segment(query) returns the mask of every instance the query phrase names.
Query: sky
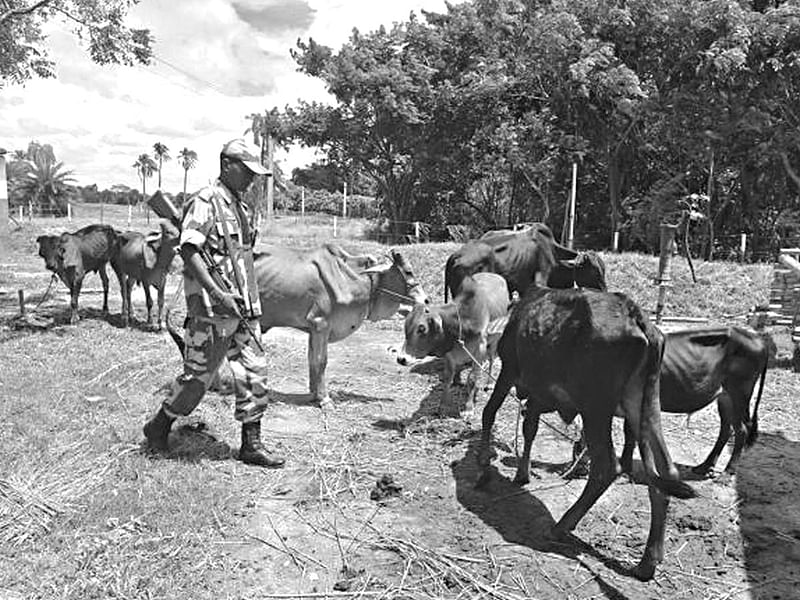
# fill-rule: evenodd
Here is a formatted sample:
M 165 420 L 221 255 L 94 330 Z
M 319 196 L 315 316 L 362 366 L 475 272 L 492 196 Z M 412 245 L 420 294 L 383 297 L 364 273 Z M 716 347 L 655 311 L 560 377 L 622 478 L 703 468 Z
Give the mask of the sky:
M 155 142 L 166 144 L 172 157 L 162 168 L 162 189 L 175 193 L 183 189 L 183 171 L 175 158 L 184 146 L 198 153 L 198 164 L 189 173 L 188 192 L 199 188 L 217 175 L 220 147 L 231 138 L 244 137 L 249 114 L 296 104 L 298 100 L 332 102 L 320 81 L 296 72 L 296 66 L 289 53 L 298 40 L 312 39 L 338 50 L 349 38 L 354 27 L 363 33 L 407 19 L 412 11 L 446 12 L 445 0 L 142 0 L 130 13 L 127 25 L 149 28 L 155 38 L 153 63 L 148 66 L 101 66 L 93 64 L 66 23 L 49 24 L 49 47 L 58 77 L 0 88 L 0 146 L 9 150 L 26 149 L 31 140 L 52 145 L 57 159 L 66 165 L 79 185 L 97 184 L 101 190 L 118 183 L 142 189 L 133 164 L 142 152 L 152 155 Z M 275 152 L 284 174 L 315 161 L 315 151 L 297 146 Z M 157 176 L 147 180 L 148 191 L 157 188 Z

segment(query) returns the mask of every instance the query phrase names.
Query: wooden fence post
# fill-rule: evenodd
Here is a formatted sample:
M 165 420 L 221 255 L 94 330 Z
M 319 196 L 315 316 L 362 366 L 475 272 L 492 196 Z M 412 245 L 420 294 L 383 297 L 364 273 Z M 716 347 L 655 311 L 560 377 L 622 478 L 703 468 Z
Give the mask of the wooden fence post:
M 28 219 L 30 223 L 32 220 L 33 212 L 33 208 L 32 201 L 28 200 Z
M 131 227 L 132 211 L 132 206 L 130 203 L 128 206 L 128 212 L 127 225 L 129 229 Z
M 613 239 L 612 248 L 613 252 L 618 252 L 619 250 L 619 231 L 614 231 L 613 235 Z
M 104 202 L 101 201 L 100 206 L 100 223 L 103 224 L 104 224 Z
M 72 222 L 72 207 L 71 202 L 67 202 L 67 217 L 69 222 Z
M 667 289 L 671 286 L 671 261 L 676 249 L 675 234 L 677 229 L 677 225 L 662 223 L 660 227 L 660 258 L 657 282 L 659 286 L 657 303 L 655 312 L 656 316 L 656 324 L 661 324 L 665 302 Z
M 743 262 L 745 261 L 745 255 L 747 240 L 747 234 L 742 233 L 740 239 L 740 261 Z
M 333 236 L 334 238 L 337 237 L 337 216 L 335 215 L 333 215 Z
M 420 222 L 415 220 L 414 224 L 415 236 L 416 243 L 420 243 Z
M 18 291 L 18 295 L 20 310 L 20 314 L 22 317 L 26 317 L 26 312 L 24 294 L 24 290 L 20 289 Z

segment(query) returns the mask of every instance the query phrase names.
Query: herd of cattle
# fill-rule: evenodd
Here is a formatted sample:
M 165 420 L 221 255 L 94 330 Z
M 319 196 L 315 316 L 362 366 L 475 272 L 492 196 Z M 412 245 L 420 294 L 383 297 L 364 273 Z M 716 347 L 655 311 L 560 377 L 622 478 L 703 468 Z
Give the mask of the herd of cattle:
M 388 262 L 366 255 L 351 255 L 332 243 L 307 252 L 268 245 L 256 254 L 255 267 L 263 311 L 262 330 L 289 326 L 307 332 L 310 392 L 322 407 L 332 403 L 325 381 L 328 344 L 346 338 L 366 320 L 388 319 L 399 311 L 405 314 L 405 344 L 399 362 L 435 355 L 444 359 L 441 412 L 473 412 L 478 380 L 487 360 L 499 355 L 502 367 L 483 412 L 479 486 L 490 483 L 491 437 L 495 416 L 512 387 L 525 403 L 524 446 L 515 481 L 528 483 L 531 447 L 542 413 L 555 411 L 568 423 L 580 414 L 585 442 L 591 462 L 586 489 L 555 526 L 557 535 L 570 532 L 621 471 L 631 472 L 633 448 L 637 445 L 649 488 L 651 524 L 644 555 L 632 574 L 643 580 L 650 579 L 662 558 L 668 497 L 691 498 L 696 492 L 680 479 L 661 431 L 660 412 L 692 413 L 717 400 L 720 417 L 719 436 L 707 459 L 693 470 L 704 475 L 712 470 L 733 429 L 735 440 L 727 471 L 733 470 L 744 446 L 754 443 L 757 433 L 757 414 L 767 368 L 768 348 L 760 334 L 741 327 L 708 328 L 663 334 L 644 313 L 626 294 L 607 292 L 603 260 L 593 252 L 578 253 L 555 242 L 550 229 L 540 223 L 520 231 L 494 231 L 464 245 L 448 258 L 445 268 L 445 303 L 431 304 L 402 254 L 393 251 Z M 149 284 L 158 288 L 160 325 L 166 275 L 177 245 L 177 232 L 164 224 L 159 234 L 119 233 L 109 226 L 93 225 L 76 232 L 37 238 L 44 262 L 71 290 L 72 322 L 77 318 L 77 299 L 85 273 L 97 270 L 103 281 L 105 310 L 109 285 L 104 266 L 110 262 L 123 290 L 123 321 L 130 319 L 130 288 L 140 281 L 147 291 L 148 322 L 152 321 Z M 463 367 L 470 367 L 464 407 L 455 406 L 451 389 Z M 624 417 L 625 444 L 619 460 L 612 444 L 612 417 Z M 759 379 L 760 385 L 752 416 L 749 402 Z M 167 318 L 167 327 L 180 347 L 180 339 Z

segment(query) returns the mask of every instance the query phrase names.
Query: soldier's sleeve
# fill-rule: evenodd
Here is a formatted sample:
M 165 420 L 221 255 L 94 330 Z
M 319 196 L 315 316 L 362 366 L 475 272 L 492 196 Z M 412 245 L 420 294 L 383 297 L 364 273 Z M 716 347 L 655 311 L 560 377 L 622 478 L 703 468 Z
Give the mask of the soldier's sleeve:
M 214 224 L 214 215 L 209 193 L 205 190 L 201 190 L 190 199 L 185 211 L 182 223 L 182 231 L 180 241 L 180 245 L 191 244 L 198 247 L 202 247 L 206 243 L 207 236 Z

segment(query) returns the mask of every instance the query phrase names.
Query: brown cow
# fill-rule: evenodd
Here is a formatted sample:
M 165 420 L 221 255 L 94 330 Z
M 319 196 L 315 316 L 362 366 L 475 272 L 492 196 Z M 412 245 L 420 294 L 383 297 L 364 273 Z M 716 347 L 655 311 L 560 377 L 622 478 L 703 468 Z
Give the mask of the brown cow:
M 662 560 L 668 495 L 686 499 L 695 495 L 691 487 L 681 481 L 664 442 L 660 421 L 658 382 L 664 337 L 649 321 L 636 304 L 624 295 L 582 289 L 556 290 L 532 286 L 514 308 L 498 345 L 502 368 L 491 397 L 483 412 L 482 441 L 478 459 L 482 472 L 478 485 L 488 484 L 491 455 L 491 434 L 496 412 L 512 386 L 516 386 L 518 395 L 527 399 L 523 429 L 525 442 L 516 477 L 517 482 L 523 484 L 529 481 L 530 453 L 541 413 L 557 410 L 565 421 L 571 422 L 577 414 L 581 415 L 591 463 L 589 478 L 581 495 L 556 524 L 554 534 L 559 535 L 570 533 L 620 472 L 611 437 L 612 420 L 615 414 L 626 417 L 638 442 L 648 481 L 651 510 L 650 532 L 643 557 L 632 573 L 642 581 L 652 578 L 656 565 Z
M 464 279 L 458 294 L 451 303 L 435 306 L 417 305 L 407 316 L 405 322 L 405 343 L 402 355 L 398 356 L 398 363 L 407 364 L 406 354 L 420 359 L 430 355 L 444 358 L 442 403 L 447 411 L 451 409 L 451 385 L 464 365 L 472 367 L 467 383 L 466 405 L 460 416 L 467 417 L 472 415 L 477 389 L 477 383 L 484 361 L 488 358 L 491 365 L 496 345 L 505 324 L 509 305 L 507 283 L 501 276 L 493 273 L 477 273 Z

